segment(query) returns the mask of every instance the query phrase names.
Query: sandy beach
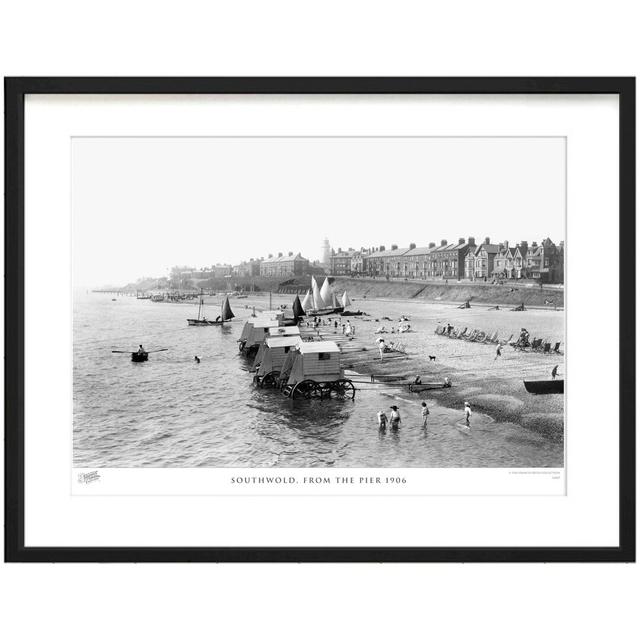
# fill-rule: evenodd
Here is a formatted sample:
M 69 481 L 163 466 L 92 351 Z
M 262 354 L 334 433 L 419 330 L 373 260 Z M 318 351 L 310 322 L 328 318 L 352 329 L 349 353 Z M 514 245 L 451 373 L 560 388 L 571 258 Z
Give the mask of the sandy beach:
M 499 340 L 516 339 L 521 328 L 526 327 L 532 337 L 538 337 L 554 344 L 559 341 L 564 354 L 564 314 L 562 310 L 544 309 L 529 309 L 518 313 L 502 306 L 498 311 L 486 305 L 472 305 L 470 309 L 458 309 L 456 304 L 392 299 L 360 299 L 356 297 L 353 301 L 352 310 L 361 310 L 369 315 L 348 317 L 330 316 L 342 323 L 348 320 L 356 328 L 356 336 L 350 340 L 343 337 L 341 330 L 325 324 L 319 329 L 323 339 L 335 339 L 341 344 L 346 369 L 361 374 L 406 376 L 405 384 L 398 389 L 414 400 L 423 399 L 462 412 L 465 400 L 470 403 L 475 413 L 485 414 L 498 422 L 513 423 L 554 440 L 562 440 L 564 428 L 564 395 L 533 395 L 525 391 L 523 379 L 549 378 L 553 367 L 558 364 L 560 374 L 564 375 L 564 355 L 519 351 L 508 345 L 502 347 L 502 355 L 496 358 L 496 345 L 475 343 L 436 335 L 436 326 L 449 322 L 456 328 L 479 329 L 488 332 L 498 331 Z M 406 384 L 419 374 L 424 382 L 444 380 L 445 375 L 451 379 L 451 388 L 409 394 Z M 255 307 L 257 312 L 268 308 L 268 297 L 263 294 L 230 300 L 233 308 Z M 380 361 L 376 340 L 381 334 L 387 342 L 400 342 L 406 354 L 385 354 Z M 286 304 L 286 312 L 291 313 L 292 296 L 272 295 L 272 308 Z M 402 316 L 408 317 L 411 331 L 403 334 L 391 333 Z M 223 296 L 204 298 L 207 305 L 219 305 Z M 363 389 L 360 398 L 366 393 L 365 384 L 357 384 Z M 383 334 L 375 333 L 383 327 L 388 331 Z

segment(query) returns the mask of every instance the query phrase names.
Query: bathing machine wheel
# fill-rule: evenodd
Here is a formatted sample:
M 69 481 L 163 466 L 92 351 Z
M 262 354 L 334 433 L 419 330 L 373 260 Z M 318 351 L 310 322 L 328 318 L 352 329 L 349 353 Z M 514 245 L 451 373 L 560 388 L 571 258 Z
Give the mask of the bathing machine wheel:
M 353 400 L 355 396 L 355 388 L 352 381 L 348 379 L 342 379 L 344 380 L 339 380 L 332 383 L 332 390 L 338 398 L 341 398 Z
M 261 377 L 260 383 L 260 387 L 268 387 L 266 388 L 275 387 L 278 385 L 279 372 L 276 371 L 269 372 Z

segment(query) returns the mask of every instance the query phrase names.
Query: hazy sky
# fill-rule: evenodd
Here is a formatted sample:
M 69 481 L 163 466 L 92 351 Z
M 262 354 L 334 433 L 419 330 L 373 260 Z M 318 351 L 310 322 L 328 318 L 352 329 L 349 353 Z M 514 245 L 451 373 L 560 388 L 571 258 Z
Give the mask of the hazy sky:
M 202 266 L 295 251 L 312 260 L 321 258 L 321 244 L 326 235 L 334 248 L 439 243 L 473 235 L 478 243 L 488 236 L 495 242 L 539 241 L 549 235 L 556 243 L 564 239 L 565 195 L 565 143 L 563 138 L 75 138 L 72 143 L 72 168 L 74 281 L 76 285 L 124 284 L 143 276 L 163 276 L 172 265 Z

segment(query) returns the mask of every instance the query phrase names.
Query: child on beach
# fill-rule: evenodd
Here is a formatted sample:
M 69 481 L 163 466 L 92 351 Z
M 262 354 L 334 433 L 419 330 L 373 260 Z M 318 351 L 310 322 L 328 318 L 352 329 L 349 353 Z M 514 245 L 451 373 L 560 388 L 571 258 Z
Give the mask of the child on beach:
M 377 415 L 379 427 L 380 431 L 386 429 L 387 423 L 387 416 L 383 410 L 380 410 Z
M 429 410 L 426 404 L 427 403 L 423 401 L 421 407 L 422 405 L 422 411 L 421 411 L 423 422 L 423 428 L 427 429 L 427 424 L 429 412 Z
M 502 345 L 498 345 L 496 351 L 496 357 L 495 355 L 494 361 L 498 359 L 498 357 L 501 357 L 502 353 Z
M 465 411 L 465 422 L 467 427 L 470 427 L 470 419 L 472 412 L 470 406 L 468 402 L 465 402 L 464 413 Z

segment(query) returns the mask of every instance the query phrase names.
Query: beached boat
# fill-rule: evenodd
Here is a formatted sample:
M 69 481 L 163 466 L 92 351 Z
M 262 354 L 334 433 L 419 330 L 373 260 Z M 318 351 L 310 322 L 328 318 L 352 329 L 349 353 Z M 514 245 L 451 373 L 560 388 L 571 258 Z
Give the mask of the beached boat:
M 409 383 L 409 391 L 413 393 L 418 393 L 429 390 L 441 389 L 450 387 L 452 385 L 450 383 L 442 382 L 423 382 L 419 383 Z
M 202 295 L 201 293 L 198 308 L 198 319 L 191 318 L 187 320 L 189 326 L 202 326 L 221 325 L 235 317 L 231 309 L 228 296 L 225 299 L 221 306 L 221 314 L 214 320 L 208 320 L 204 315 L 204 304 Z
M 529 393 L 538 394 L 564 394 L 564 379 L 556 379 L 547 380 L 525 380 L 523 381 L 525 388 Z

